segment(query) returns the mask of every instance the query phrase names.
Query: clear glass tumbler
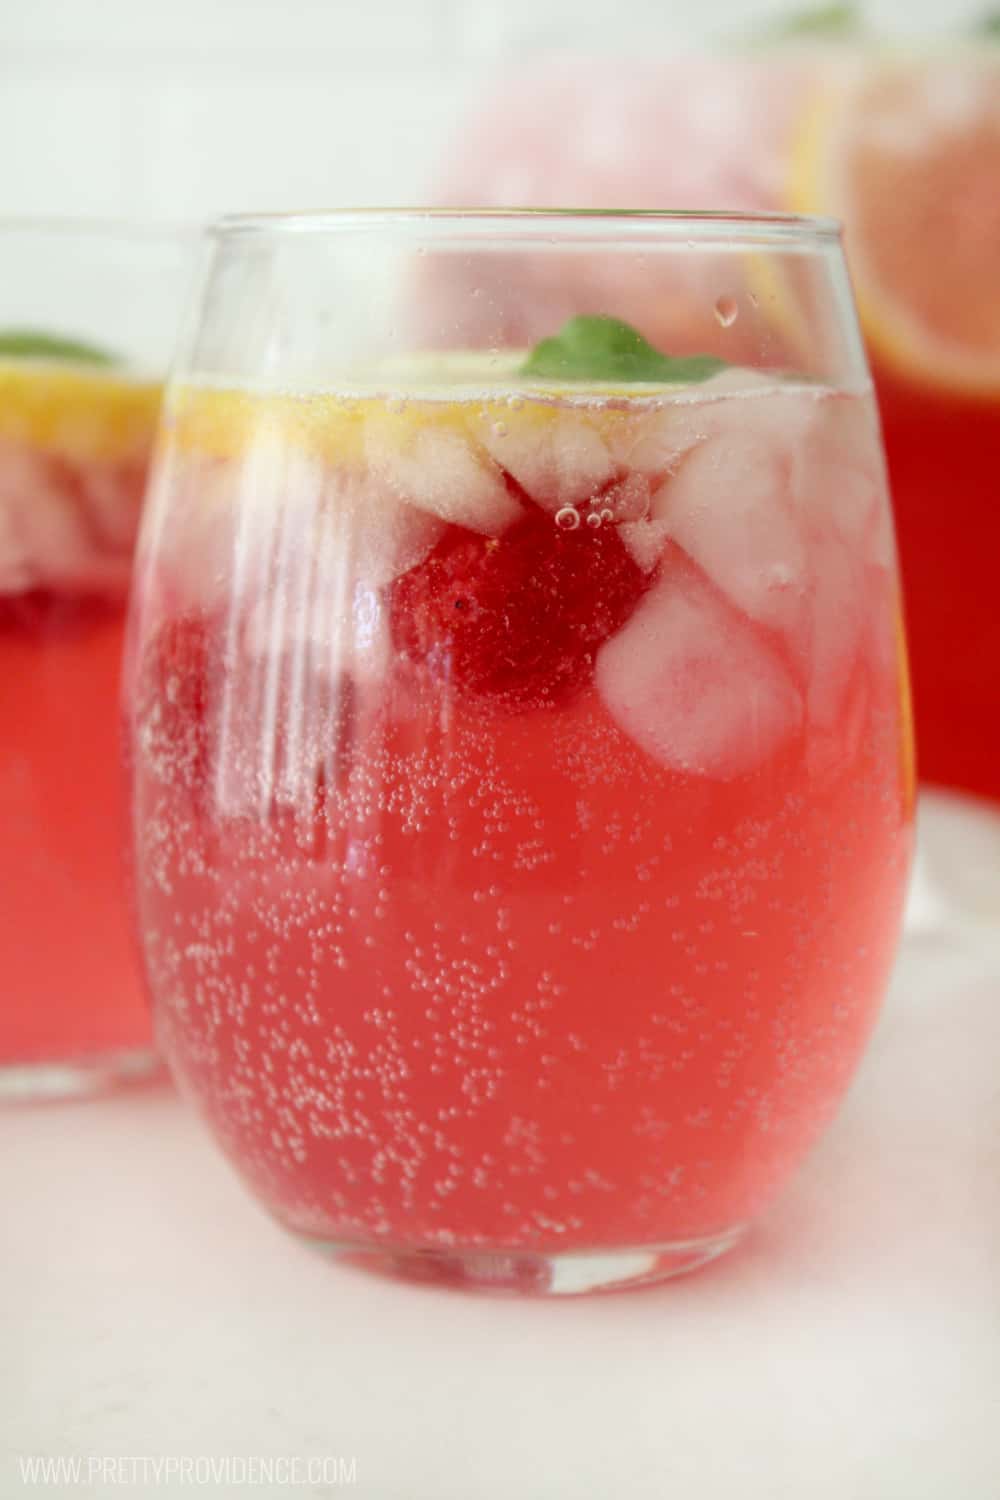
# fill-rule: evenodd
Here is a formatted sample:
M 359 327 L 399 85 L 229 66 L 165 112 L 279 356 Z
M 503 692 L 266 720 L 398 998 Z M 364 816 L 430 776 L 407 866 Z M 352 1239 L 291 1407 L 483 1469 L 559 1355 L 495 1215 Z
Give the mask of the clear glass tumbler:
M 899 589 L 880 434 L 836 228 L 827 222 L 731 215 L 399 211 L 229 220 L 211 232 L 198 304 L 170 386 L 135 578 L 127 677 L 139 926 L 162 1048 L 235 1167 L 271 1212 L 295 1234 L 369 1267 L 466 1285 L 564 1293 L 653 1281 L 723 1253 L 783 1186 L 831 1117 L 869 1036 L 894 954 L 912 840 L 913 768 Z M 541 288 L 589 287 L 575 308 Z
M 168 354 L 174 339 L 192 245 L 182 234 L 64 221 L 7 221 L 0 226 L 0 712 L 4 749 L 0 770 L 1 877 L 0 942 L 6 985 L 0 1007 L 0 1100 L 89 1092 L 148 1072 L 156 1063 L 125 892 L 126 802 L 120 751 L 119 673 L 131 557 Z

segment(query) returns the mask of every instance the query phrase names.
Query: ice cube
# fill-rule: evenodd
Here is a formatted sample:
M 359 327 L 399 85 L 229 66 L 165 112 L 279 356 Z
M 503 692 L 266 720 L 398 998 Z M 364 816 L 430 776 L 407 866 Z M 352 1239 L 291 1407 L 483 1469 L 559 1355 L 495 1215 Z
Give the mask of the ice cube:
M 599 497 L 600 508 L 609 510 L 613 521 L 621 523 L 634 523 L 645 519 L 650 515 L 652 487 L 650 479 L 647 475 L 632 471 L 606 489 Z
M 0 445 L 0 593 L 19 593 L 38 587 L 91 590 L 120 594 L 128 587 L 129 553 L 105 548 L 89 530 L 73 473 L 61 470 L 46 453 L 13 443 Z
M 874 411 L 869 402 L 841 393 L 825 393 L 808 404 L 809 419 L 789 448 L 792 484 L 798 502 L 816 523 L 825 523 L 831 531 L 861 554 L 873 547 L 884 548 L 888 536 L 890 543 L 889 557 L 872 557 L 873 561 L 891 561 L 891 527 L 878 524 L 878 511 L 888 512 L 883 463 Z
M 343 472 L 331 476 L 315 505 L 296 507 L 294 497 L 274 507 L 270 531 L 256 533 L 256 555 L 245 557 L 234 581 L 233 600 L 245 602 L 249 620 L 246 638 L 251 655 L 280 654 L 294 662 L 308 663 L 310 672 L 332 680 L 347 672 L 356 682 L 377 681 L 384 673 L 390 648 L 383 586 L 421 560 L 433 546 L 444 525 L 439 520 L 372 487 L 371 477 Z
M 131 554 L 138 528 L 143 484 L 143 472 L 139 466 L 127 467 L 95 462 L 80 465 L 80 477 L 84 510 L 90 530 L 104 547 L 127 556 Z
M 808 680 L 807 707 L 810 721 L 825 728 L 833 728 L 842 710 L 848 686 L 856 663 L 866 616 L 866 566 L 859 552 L 835 538 L 825 537 L 816 557 L 813 582 L 809 598 L 810 615 L 808 644 L 804 664 Z
M 704 580 L 677 567 L 661 578 L 644 598 L 627 624 L 598 651 L 595 682 L 611 715 L 625 733 L 668 769 L 727 780 L 750 771 L 767 759 L 798 729 L 803 714 L 800 694 L 788 670 L 756 629 L 736 615 Z
M 272 591 L 287 591 L 300 555 L 308 559 L 325 492 L 325 470 L 315 455 L 290 446 L 280 435 L 261 430 L 252 444 L 237 458 L 220 467 L 206 470 L 213 486 L 207 497 L 218 510 L 212 535 L 215 550 L 209 561 L 215 587 L 225 593 L 236 612 L 254 607 Z
M 733 365 L 725 367 L 693 389 L 693 398 L 698 401 L 708 398 L 713 399 L 721 395 L 748 394 L 760 395 L 763 391 L 774 391 L 780 384 L 779 378 L 771 371 Z
M 349 568 L 359 582 L 367 586 L 380 587 L 418 564 L 432 549 L 444 528 L 444 522 L 435 515 L 399 499 L 374 481 L 369 474 L 341 471 L 330 475 L 324 497 L 323 514 L 331 545 L 345 556 Z
M 732 602 L 752 619 L 794 635 L 801 621 L 808 578 L 808 560 L 803 520 L 790 494 L 787 457 L 778 439 L 738 423 L 735 417 L 730 430 L 709 439 L 686 457 L 679 471 L 654 497 L 654 512 L 663 515 L 674 539 Z
M 147 506 L 151 531 L 156 528 L 170 554 L 170 573 L 185 602 L 207 604 L 235 598 L 252 602 L 253 596 L 271 586 L 277 547 L 294 545 L 308 555 L 317 548 L 320 523 L 328 528 L 346 572 L 367 586 L 380 587 L 421 560 L 434 545 L 444 526 L 435 516 L 407 504 L 360 469 L 332 470 L 317 457 L 283 443 L 264 439 L 242 455 L 223 459 L 172 453 L 161 460 L 154 473 Z
M 517 419 L 515 414 L 504 427 L 484 418 L 479 430 L 480 439 L 490 456 L 516 480 L 536 504 L 554 513 L 564 506 L 580 504 L 601 491 L 616 475 L 616 465 L 602 437 L 584 413 L 546 411 Z
M 870 583 L 874 575 L 885 578 L 895 564 L 892 527 L 876 418 L 870 401 L 839 393 L 826 393 L 812 399 L 810 419 L 791 451 L 790 479 L 798 511 L 807 518 L 809 537 L 809 628 L 802 662 L 808 677 L 807 706 L 811 722 L 832 731 L 843 714 L 866 625 L 877 600 Z
M 665 519 L 623 523 L 617 530 L 626 549 L 643 572 L 648 573 L 653 570 L 661 558 L 670 535 L 670 521 Z
M 714 436 L 736 430 L 753 430 L 769 436 L 784 433 L 785 437 L 805 420 L 805 413 L 793 394 L 782 388 L 782 383 L 773 373 L 730 366 L 704 382 L 679 389 L 664 411 L 665 422 L 662 441 L 669 442 L 680 459 L 693 447 Z
M 812 731 L 808 736 L 807 763 L 811 774 L 821 776 L 840 773 L 855 760 L 862 746 L 866 726 L 870 721 L 870 689 L 866 673 L 855 664 L 844 685 L 842 701 L 839 712 L 831 722 L 823 723 L 813 718 Z
M 609 432 L 608 446 L 614 460 L 621 468 L 650 480 L 658 480 L 675 471 L 685 453 L 706 435 L 706 427 L 696 419 L 692 420 L 692 410 L 686 403 L 668 402 L 662 406 L 615 424 Z
M 819 390 L 763 391 L 753 382 L 749 394 L 717 402 L 691 417 L 708 436 L 684 457 L 677 474 L 653 492 L 651 514 L 668 519 L 671 536 L 735 605 L 753 619 L 783 633 L 809 682 L 810 716 L 829 725 L 836 716 L 858 646 L 859 621 L 864 607 L 864 562 L 873 556 L 891 565 L 892 547 L 877 430 L 869 404 L 857 398 Z M 732 385 L 727 372 L 706 385 Z
M 501 534 L 521 513 L 520 503 L 512 496 L 495 464 L 458 431 L 428 426 L 400 441 L 400 435 L 376 423 L 369 423 L 365 435 L 365 455 L 371 476 L 398 502 L 402 501 L 443 520 L 492 537 Z
M 157 562 L 157 587 L 164 592 L 166 607 L 172 612 L 191 608 L 211 610 L 231 594 L 239 513 L 235 500 L 238 471 L 236 461 L 168 450 L 153 465 L 145 503 L 141 554 Z

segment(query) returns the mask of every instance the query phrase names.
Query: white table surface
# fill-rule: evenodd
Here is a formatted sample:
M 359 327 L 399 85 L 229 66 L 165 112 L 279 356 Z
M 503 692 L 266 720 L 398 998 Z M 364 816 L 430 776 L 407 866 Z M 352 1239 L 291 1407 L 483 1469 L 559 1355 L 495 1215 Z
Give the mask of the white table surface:
M 925 803 L 926 855 L 914 902 L 914 921 L 874 1043 L 837 1125 L 780 1206 L 735 1255 L 696 1276 L 632 1294 L 554 1302 L 493 1299 L 394 1284 L 334 1266 L 288 1239 L 250 1200 L 166 1084 L 98 1101 L 0 1111 L 0 1498 L 24 1495 L 17 1456 L 332 1458 L 332 1487 L 277 1485 L 201 1484 L 202 1494 L 350 1494 L 382 1500 L 491 1500 L 495 1497 L 626 1497 L 630 1500 L 995 1500 L 1000 1493 L 1000 943 L 986 931 L 990 871 L 1000 924 L 1000 836 L 997 825 L 955 804 Z M 961 939 L 947 937 L 934 879 L 971 862 L 975 850 L 981 877 L 957 886 L 967 925 Z M 129 1486 L 119 1482 L 46 1485 L 45 1495 L 194 1494 L 184 1481 Z

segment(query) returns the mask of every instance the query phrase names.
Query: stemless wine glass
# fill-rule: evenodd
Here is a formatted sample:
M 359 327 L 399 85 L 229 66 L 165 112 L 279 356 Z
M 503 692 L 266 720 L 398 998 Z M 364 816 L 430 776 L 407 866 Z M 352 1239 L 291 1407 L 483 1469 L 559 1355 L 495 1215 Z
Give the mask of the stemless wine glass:
M 135 579 L 128 671 L 138 915 L 161 1045 L 236 1168 L 273 1214 L 295 1234 L 367 1266 L 465 1284 L 563 1293 L 648 1281 L 697 1266 L 727 1249 L 783 1185 L 833 1114 L 872 1027 L 896 943 L 912 836 L 913 765 L 895 552 L 878 427 L 836 229 L 827 222 L 733 215 L 395 211 L 227 220 L 211 232 L 197 314 L 169 390 Z M 653 313 L 672 327 L 670 350 L 644 341 Z M 575 308 L 557 293 L 569 285 L 590 289 Z
M 131 556 L 166 362 L 174 336 L 191 244 L 184 234 L 94 223 L 7 221 L 0 225 L 0 709 L 4 749 L 0 767 L 0 947 L 5 989 L 0 1007 L 0 1099 L 78 1093 L 144 1074 L 154 1065 L 151 1030 L 124 896 L 125 800 L 120 753 L 119 670 Z

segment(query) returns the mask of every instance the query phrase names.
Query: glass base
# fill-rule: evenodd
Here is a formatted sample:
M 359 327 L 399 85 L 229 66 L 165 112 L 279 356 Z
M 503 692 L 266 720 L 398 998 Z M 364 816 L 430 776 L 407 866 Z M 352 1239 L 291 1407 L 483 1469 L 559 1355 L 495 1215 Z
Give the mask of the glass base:
M 740 1225 L 711 1236 L 624 1249 L 559 1253 L 438 1249 L 404 1249 L 388 1246 L 364 1246 L 297 1236 L 315 1248 L 347 1265 L 372 1273 L 460 1290 L 542 1296 L 567 1296 L 626 1289 L 652 1284 L 699 1269 L 729 1251 L 742 1237 L 746 1226 Z
M 151 1048 L 134 1048 L 58 1060 L 0 1062 L 0 1103 L 36 1102 L 84 1097 L 143 1082 L 155 1076 L 163 1067 L 162 1060 Z

